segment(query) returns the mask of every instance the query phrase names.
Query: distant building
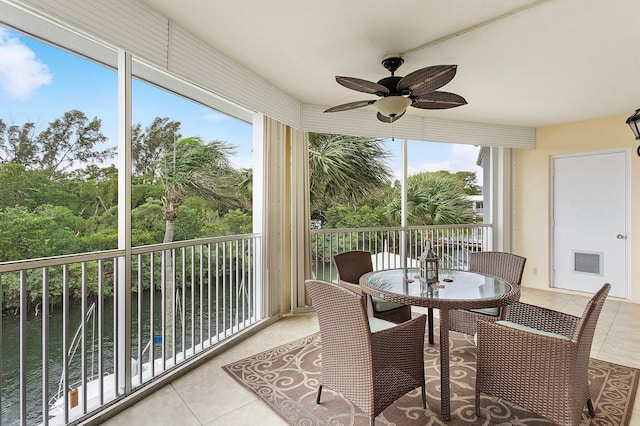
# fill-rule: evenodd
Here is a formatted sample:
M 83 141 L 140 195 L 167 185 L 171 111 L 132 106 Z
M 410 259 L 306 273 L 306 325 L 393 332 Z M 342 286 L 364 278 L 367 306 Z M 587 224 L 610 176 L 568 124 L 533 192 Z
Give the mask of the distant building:
M 475 213 L 477 218 L 477 222 L 483 222 L 484 199 L 484 197 L 481 193 L 480 195 L 470 195 L 466 197 L 471 200 L 473 204 L 472 205 L 474 212 Z

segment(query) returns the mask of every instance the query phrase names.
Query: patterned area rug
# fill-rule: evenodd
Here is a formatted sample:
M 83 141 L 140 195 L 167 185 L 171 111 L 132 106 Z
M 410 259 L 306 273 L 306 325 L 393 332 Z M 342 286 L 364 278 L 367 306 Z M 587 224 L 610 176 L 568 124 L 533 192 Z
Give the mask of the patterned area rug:
M 361 410 L 328 388 L 323 389 L 322 402 L 319 406 L 315 401 L 321 365 L 321 345 L 319 333 L 298 340 L 227 365 L 223 367 L 230 375 L 247 388 L 254 392 L 290 424 L 302 426 L 313 425 L 368 425 L 368 418 Z M 549 421 L 502 400 L 485 395 L 481 399 L 482 417 L 476 418 L 474 410 L 475 359 L 475 347 L 470 336 L 452 332 L 450 336 L 451 358 L 451 422 L 442 422 L 440 415 L 440 377 L 438 344 L 425 346 L 425 365 L 427 381 L 427 410 L 422 409 L 419 389 L 409 393 L 395 402 L 376 418 L 376 425 L 528 425 L 553 425 Z M 628 425 L 637 388 L 640 370 L 594 359 L 590 359 L 590 381 L 596 412 L 596 419 L 587 418 L 586 407 L 581 425 Z

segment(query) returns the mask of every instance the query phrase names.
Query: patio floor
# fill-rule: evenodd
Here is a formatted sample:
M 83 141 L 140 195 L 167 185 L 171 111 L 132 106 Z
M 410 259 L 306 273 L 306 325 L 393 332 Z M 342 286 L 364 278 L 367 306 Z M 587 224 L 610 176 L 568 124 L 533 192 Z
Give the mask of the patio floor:
M 147 425 L 223 425 L 227 426 L 259 424 L 263 426 L 288 424 L 251 393 L 246 390 L 222 370 L 221 366 L 312 333 L 319 330 L 315 314 L 301 314 L 286 317 L 206 363 L 176 380 L 150 396 L 104 423 L 109 426 L 126 424 Z M 640 305 L 627 303 L 608 298 L 602 311 L 592 348 L 592 357 L 624 365 L 640 368 L 640 334 L 636 332 L 640 327 Z M 589 297 L 523 288 L 521 301 L 547 307 L 580 316 Z M 637 394 L 631 424 L 640 424 L 640 399 Z

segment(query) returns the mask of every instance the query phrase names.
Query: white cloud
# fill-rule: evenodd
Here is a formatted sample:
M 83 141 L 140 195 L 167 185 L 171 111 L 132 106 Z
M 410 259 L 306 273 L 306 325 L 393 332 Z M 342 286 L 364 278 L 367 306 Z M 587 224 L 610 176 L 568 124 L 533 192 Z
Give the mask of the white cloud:
M 10 35 L 9 31 L 0 28 L 0 89 L 10 97 L 16 99 L 26 99 L 32 96 L 35 91 L 43 85 L 47 85 L 51 83 L 52 77 L 46 64 L 37 59 L 34 52 L 17 38 Z
M 207 121 L 218 122 L 224 121 L 229 117 L 225 115 L 217 112 L 210 112 L 202 115 L 201 118 Z

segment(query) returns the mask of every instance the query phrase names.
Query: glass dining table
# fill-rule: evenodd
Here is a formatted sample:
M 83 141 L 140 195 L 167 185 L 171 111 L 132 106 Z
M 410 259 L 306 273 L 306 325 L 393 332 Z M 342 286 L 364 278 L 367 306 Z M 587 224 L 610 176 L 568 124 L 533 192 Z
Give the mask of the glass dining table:
M 415 306 L 426 307 L 429 313 L 430 343 L 433 343 L 432 331 L 433 323 L 432 309 L 439 309 L 439 331 L 441 378 L 441 414 L 444 421 L 450 420 L 449 333 L 449 311 L 457 309 L 478 309 L 504 306 L 518 301 L 520 293 L 519 286 L 515 286 L 497 278 L 471 272 L 452 270 L 439 270 L 439 283 L 429 285 L 420 280 L 420 268 L 398 268 L 371 272 L 362 276 L 359 283 L 363 292 L 384 300 Z

